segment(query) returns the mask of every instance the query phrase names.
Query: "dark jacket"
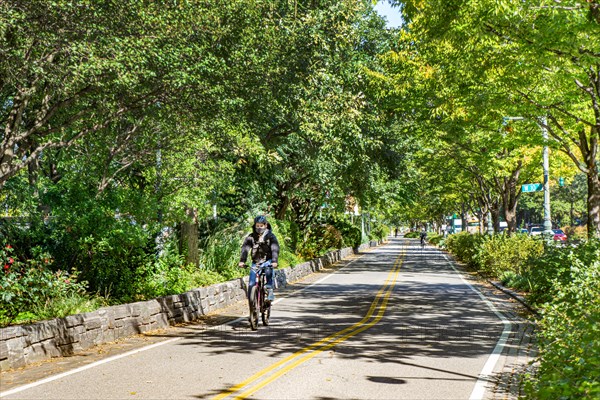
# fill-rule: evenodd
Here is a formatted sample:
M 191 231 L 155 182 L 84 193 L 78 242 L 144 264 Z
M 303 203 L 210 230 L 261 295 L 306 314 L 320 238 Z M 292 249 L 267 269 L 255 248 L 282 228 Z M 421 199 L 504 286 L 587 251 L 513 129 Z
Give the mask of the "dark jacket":
M 259 264 L 269 260 L 273 263 L 278 263 L 279 245 L 276 236 L 272 233 L 270 224 L 268 224 L 265 232 L 261 237 L 256 230 L 255 226 L 253 226 L 253 232 L 247 236 L 242 245 L 240 261 L 245 263 L 249 253 L 251 250 L 251 257 L 253 262 Z

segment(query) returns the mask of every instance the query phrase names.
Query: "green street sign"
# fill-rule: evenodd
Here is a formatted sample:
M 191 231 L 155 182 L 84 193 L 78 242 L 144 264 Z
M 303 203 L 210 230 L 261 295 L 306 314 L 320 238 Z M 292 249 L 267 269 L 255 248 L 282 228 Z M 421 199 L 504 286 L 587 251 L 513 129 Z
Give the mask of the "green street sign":
M 543 184 L 539 183 L 534 183 L 536 184 L 526 184 L 522 185 L 522 192 L 525 193 L 530 192 L 543 191 Z

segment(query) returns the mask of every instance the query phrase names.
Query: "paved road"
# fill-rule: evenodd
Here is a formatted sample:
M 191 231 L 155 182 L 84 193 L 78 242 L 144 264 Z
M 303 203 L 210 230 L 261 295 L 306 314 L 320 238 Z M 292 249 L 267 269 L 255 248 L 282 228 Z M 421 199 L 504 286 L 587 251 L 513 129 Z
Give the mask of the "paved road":
M 342 269 L 298 290 L 279 293 L 269 327 L 260 326 L 258 332 L 249 331 L 247 322 L 233 313 L 229 324 L 207 328 L 203 325 L 193 325 L 166 331 L 163 337 L 153 337 L 153 348 L 141 348 L 132 354 L 91 364 L 44 383 L 33 383 L 29 388 L 4 396 L 8 399 L 195 399 L 247 397 L 262 399 L 460 399 L 490 397 L 490 393 L 484 393 L 485 381 L 478 379 L 482 371 L 489 375 L 499 360 L 502 345 L 509 336 L 511 325 L 453 268 L 444 254 L 431 247 L 421 248 L 416 240 L 392 239 L 389 243 L 357 257 Z

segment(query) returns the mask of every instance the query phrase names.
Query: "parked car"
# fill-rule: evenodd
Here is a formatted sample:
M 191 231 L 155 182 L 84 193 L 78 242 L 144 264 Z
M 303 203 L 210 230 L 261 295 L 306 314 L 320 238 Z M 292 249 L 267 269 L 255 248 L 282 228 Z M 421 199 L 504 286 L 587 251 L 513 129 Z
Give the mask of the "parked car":
M 529 231 L 528 230 L 524 228 L 520 228 L 519 230 L 518 228 L 516 232 L 522 234 L 529 234 Z
M 560 229 L 553 229 L 554 234 L 553 239 L 555 241 L 566 242 L 567 240 L 568 239 L 566 234 Z
M 529 234 L 532 236 L 542 235 L 544 231 L 544 228 L 539 226 L 534 226 L 530 228 Z

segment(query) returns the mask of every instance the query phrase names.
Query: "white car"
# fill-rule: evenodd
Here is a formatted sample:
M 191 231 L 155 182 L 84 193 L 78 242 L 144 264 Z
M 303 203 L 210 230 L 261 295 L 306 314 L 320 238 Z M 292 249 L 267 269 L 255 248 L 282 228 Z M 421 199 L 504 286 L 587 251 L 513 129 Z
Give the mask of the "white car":
M 543 234 L 544 230 L 544 228 L 542 227 L 532 227 L 529 232 L 531 236 L 534 236 Z

